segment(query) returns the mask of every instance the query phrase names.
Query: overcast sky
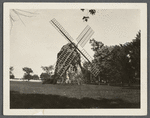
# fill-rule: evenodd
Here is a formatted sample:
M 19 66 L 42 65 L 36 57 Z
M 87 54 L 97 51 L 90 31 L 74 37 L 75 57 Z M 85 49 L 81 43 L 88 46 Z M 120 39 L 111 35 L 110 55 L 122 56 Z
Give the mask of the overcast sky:
M 140 29 L 140 10 L 102 10 L 96 10 L 96 14 L 92 16 L 86 13 L 89 13 L 85 10 L 83 13 L 81 10 L 74 9 L 76 10 L 24 10 L 36 13 L 38 14 L 30 15 L 34 17 L 25 17 L 21 16 L 23 23 L 19 19 L 17 15 L 12 11 L 10 12 L 15 21 L 11 29 L 10 38 L 10 65 L 14 67 L 14 72 L 15 77 L 23 77 L 23 73 L 22 68 L 25 67 L 29 67 L 33 69 L 34 74 L 40 75 L 43 71 L 40 66 L 46 66 L 53 65 L 56 61 L 56 57 L 62 46 L 66 44 L 67 42 L 65 38 L 48 22 L 54 18 L 55 18 L 74 39 L 74 43 L 77 40 L 75 40 L 84 28 L 88 25 L 94 30 L 95 34 L 91 37 L 95 39 L 95 40 L 103 42 L 106 45 L 114 45 L 123 44 L 132 41 L 135 37 L 137 33 Z M 93 57 L 93 53 L 89 43 L 87 43 L 84 48 Z M 91 16 L 88 22 L 83 22 L 82 17 L 87 15 Z M 26 14 L 27 16 L 27 11 Z

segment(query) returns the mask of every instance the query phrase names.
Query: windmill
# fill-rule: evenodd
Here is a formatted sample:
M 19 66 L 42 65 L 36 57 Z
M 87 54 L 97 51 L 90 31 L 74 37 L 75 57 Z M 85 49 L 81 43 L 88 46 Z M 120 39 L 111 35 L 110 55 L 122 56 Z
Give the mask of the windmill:
M 53 19 L 49 22 L 59 31 L 62 36 L 66 38 L 68 42 L 72 44 L 73 47 L 69 52 L 63 51 L 57 60 L 61 62 L 62 63 L 64 63 L 60 66 L 59 67 L 57 71 L 57 73 L 61 78 L 65 72 L 66 72 L 69 67 L 71 63 L 74 59 L 76 55 L 74 55 L 74 51 L 78 51 L 81 55 L 84 60 L 87 60 L 90 64 L 91 69 L 90 70 L 92 74 L 96 77 L 97 77 L 99 73 L 99 69 L 95 66 L 97 65 L 92 64 L 90 60 L 91 58 L 91 57 L 84 49 L 80 50 L 78 47 L 79 44 L 82 48 L 83 48 L 87 42 L 94 33 L 94 32 L 91 27 L 87 25 L 77 38 L 76 41 L 77 39 L 77 43 L 76 45 L 73 41 L 73 39 L 69 34 L 59 23 L 56 19 Z

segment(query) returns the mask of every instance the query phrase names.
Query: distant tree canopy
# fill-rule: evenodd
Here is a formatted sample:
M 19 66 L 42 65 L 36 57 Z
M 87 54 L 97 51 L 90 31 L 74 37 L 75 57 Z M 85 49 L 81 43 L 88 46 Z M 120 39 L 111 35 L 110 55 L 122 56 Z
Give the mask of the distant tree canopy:
M 32 79 L 32 75 L 25 73 L 24 72 L 23 79 L 27 79 L 28 81 Z
M 26 75 L 27 74 L 33 73 L 33 70 L 31 68 L 25 67 L 24 66 L 23 71 L 25 71 Z
M 15 77 L 12 71 L 15 69 L 11 66 L 9 69 L 10 75 L 10 79 L 14 79 Z
M 33 81 L 34 80 L 39 80 L 39 76 L 35 74 L 32 76 Z
M 31 78 L 32 80 L 32 75 L 29 74 L 33 73 L 33 70 L 31 68 L 25 67 L 23 68 L 22 68 L 24 72 L 25 72 L 23 77 L 24 79 L 28 79 L 28 82 Z
M 137 78 L 141 79 L 140 78 L 140 48 L 141 32 L 139 31 L 135 38 L 130 42 L 126 42 L 128 43 L 112 46 L 106 46 L 101 42 L 97 41 L 94 39 L 90 40 L 91 45 L 94 52 L 94 60 L 91 62 L 97 64 L 98 66 L 99 67 L 101 80 L 105 80 L 107 82 L 114 82 L 114 83 L 118 82 L 123 83 L 128 83 L 130 86 L 130 83 L 134 83 Z M 85 69 L 87 64 L 88 63 L 84 63 L 83 65 Z
M 41 73 L 40 77 L 43 81 L 44 80 L 50 79 L 50 75 L 47 73 Z
M 44 66 L 40 67 L 48 74 L 51 75 L 52 74 L 52 70 L 54 70 L 54 68 L 51 64 L 50 66 Z

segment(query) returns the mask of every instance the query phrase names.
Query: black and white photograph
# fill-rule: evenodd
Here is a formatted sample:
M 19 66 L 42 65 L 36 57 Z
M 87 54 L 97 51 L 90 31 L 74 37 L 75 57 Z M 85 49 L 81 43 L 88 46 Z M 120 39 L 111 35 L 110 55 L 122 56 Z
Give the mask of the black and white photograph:
M 146 115 L 147 96 L 147 72 L 146 68 L 147 64 L 147 40 L 146 23 L 147 17 L 146 8 L 146 4 L 142 3 L 128 4 L 121 3 L 101 4 L 89 4 L 61 3 L 55 4 L 19 3 L 21 4 L 6 3 L 4 9 L 4 81 L 4 99 L 5 114 L 17 115 L 21 114 L 28 115 L 48 115 L 55 114 L 68 115 L 79 115 L 101 115 L 123 114 L 136 115 L 141 114 Z M 75 110 L 79 112 L 71 113 Z

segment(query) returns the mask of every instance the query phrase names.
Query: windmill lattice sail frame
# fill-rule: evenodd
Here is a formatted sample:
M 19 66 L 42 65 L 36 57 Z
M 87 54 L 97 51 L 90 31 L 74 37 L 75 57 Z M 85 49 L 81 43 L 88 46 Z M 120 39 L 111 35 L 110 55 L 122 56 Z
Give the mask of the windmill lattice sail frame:
M 90 56 L 84 49 L 82 51 L 77 47 L 78 45 L 79 44 L 83 49 L 84 46 L 94 33 L 94 32 L 91 27 L 87 25 L 77 38 L 76 40 L 78 41 L 77 45 L 76 46 L 74 42 L 73 44 L 73 39 L 69 34 L 59 23 L 56 19 L 52 19 L 50 22 L 62 36 L 66 38 L 68 42 L 72 44 L 74 47 L 74 48 L 70 53 L 62 52 L 63 54 L 59 56 L 57 63 L 59 61 L 63 62 L 62 66 L 57 70 L 57 74 L 61 77 L 67 70 L 75 57 L 75 54 L 74 56 L 72 55 L 75 50 L 77 50 L 83 57 L 84 58 L 91 64 L 91 70 L 90 70 L 92 74 L 96 77 L 97 77 L 99 73 L 99 69 L 94 65 L 90 62 L 91 57 Z

